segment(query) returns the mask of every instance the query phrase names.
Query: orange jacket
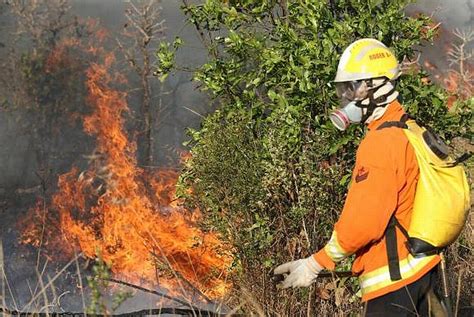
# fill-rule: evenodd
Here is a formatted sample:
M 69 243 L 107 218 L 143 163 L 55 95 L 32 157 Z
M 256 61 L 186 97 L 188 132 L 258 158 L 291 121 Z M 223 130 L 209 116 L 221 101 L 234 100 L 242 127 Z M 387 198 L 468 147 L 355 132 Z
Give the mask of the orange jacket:
M 387 110 L 381 118 L 372 122 L 368 126 L 369 130 L 358 149 L 350 186 L 343 210 L 335 226 L 330 240 L 325 247 L 314 255 L 317 262 L 328 269 L 333 270 L 337 262 L 355 253 L 356 257 L 351 270 L 359 276 L 363 302 L 398 289 L 417 280 L 440 262 L 439 255 L 413 258 L 405 246 L 406 239 L 397 227 L 397 245 L 400 262 L 401 280 L 391 281 L 389 273 L 385 239 L 385 230 L 393 212 L 405 228 L 409 227 L 419 171 L 414 150 L 401 128 L 375 129 L 386 121 L 398 121 L 405 112 L 397 100 L 389 105 Z

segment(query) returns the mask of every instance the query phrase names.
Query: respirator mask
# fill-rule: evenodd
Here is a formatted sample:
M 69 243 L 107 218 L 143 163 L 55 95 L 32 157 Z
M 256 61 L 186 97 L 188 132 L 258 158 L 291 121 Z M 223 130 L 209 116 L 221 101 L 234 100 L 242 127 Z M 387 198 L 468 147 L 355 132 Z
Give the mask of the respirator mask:
M 364 100 L 368 94 L 368 87 L 366 81 L 352 81 L 350 82 L 340 82 L 336 83 L 336 93 L 340 100 L 341 107 L 330 114 L 330 119 L 337 129 L 343 131 L 352 123 L 360 123 L 366 111 L 367 110 L 359 105 L 361 105 L 360 101 Z
M 385 78 L 373 78 L 375 79 L 346 82 L 340 82 L 336 83 L 336 93 L 340 100 L 341 107 L 330 114 L 330 119 L 335 126 L 340 130 L 345 130 L 352 123 L 364 123 L 368 124 L 373 121 L 381 117 L 385 112 L 389 103 L 393 101 L 398 97 L 398 93 L 395 88 L 395 83 L 392 82 Z

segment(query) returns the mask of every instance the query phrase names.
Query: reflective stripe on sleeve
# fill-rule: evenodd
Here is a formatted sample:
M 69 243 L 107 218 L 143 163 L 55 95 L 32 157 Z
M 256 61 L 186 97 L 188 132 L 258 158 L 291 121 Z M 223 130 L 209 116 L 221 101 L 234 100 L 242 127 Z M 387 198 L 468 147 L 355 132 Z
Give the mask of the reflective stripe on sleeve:
M 350 255 L 350 253 L 345 251 L 340 245 L 337 238 L 337 234 L 334 230 L 329 241 L 324 248 L 329 257 L 335 262 L 339 262 L 345 258 Z

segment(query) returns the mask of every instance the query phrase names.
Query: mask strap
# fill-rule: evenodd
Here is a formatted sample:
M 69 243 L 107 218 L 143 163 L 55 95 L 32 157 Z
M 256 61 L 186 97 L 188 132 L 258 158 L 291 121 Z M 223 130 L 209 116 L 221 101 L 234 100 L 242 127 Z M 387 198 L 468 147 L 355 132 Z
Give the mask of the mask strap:
M 365 123 L 366 121 L 370 116 L 373 112 L 377 106 L 375 102 L 374 101 L 373 94 L 373 90 L 369 88 L 367 97 L 369 98 L 369 104 L 367 105 L 363 105 L 362 102 L 364 100 L 360 100 L 356 101 L 355 105 L 360 108 L 362 109 L 362 114 L 361 123 Z M 367 110 L 365 112 L 365 114 L 363 110 Z M 371 84 L 369 87 L 370 88 Z
M 367 119 L 371 116 L 376 108 L 387 106 L 385 105 L 377 105 L 382 102 L 389 96 L 396 90 L 396 84 L 394 84 L 392 89 L 386 94 L 374 99 L 374 91 L 373 89 L 369 89 L 368 92 L 369 104 L 366 106 L 362 105 L 362 101 L 357 101 L 356 104 L 357 107 L 361 108 L 366 110 L 361 119 L 361 123 L 365 123 Z M 390 80 L 388 80 L 378 87 L 381 87 Z M 372 86 L 372 82 L 369 86 L 369 88 Z
M 360 103 L 360 108 L 366 109 L 365 114 L 363 111 L 363 115 L 361 119 L 361 123 L 365 123 L 367 119 L 371 116 L 374 111 L 378 106 L 374 101 L 373 96 L 373 92 L 369 91 L 369 104 L 366 106 L 362 106 L 361 101 L 357 102 Z
M 373 99 L 373 103 L 374 101 L 377 105 L 378 104 L 385 101 L 389 95 L 390 96 L 396 89 L 396 88 L 394 85 L 393 88 L 384 95 L 381 96 L 375 99 Z

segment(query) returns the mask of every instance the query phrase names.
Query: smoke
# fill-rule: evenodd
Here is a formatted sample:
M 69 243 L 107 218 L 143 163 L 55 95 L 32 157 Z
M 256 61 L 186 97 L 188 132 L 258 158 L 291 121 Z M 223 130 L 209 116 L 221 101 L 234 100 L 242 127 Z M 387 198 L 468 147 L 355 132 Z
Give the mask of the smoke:
M 439 32 L 433 44 L 423 46 L 418 49 L 421 51 L 421 62 L 428 61 L 434 66 L 436 72 L 444 73 L 450 66 L 447 53 L 447 48 L 451 46 L 452 42 L 456 40 L 452 33 L 455 29 L 464 30 L 472 30 L 474 25 L 474 0 L 452 0 L 448 1 L 438 0 L 421 0 L 407 6 L 406 12 L 410 15 L 414 15 L 422 13 L 431 17 L 436 24 L 439 23 Z M 474 45 L 474 43 L 470 43 L 471 47 Z
M 155 107 L 159 103 L 164 110 L 156 115 L 156 121 L 153 127 L 154 165 L 172 165 L 176 163 L 183 143 L 186 139 L 186 128 L 195 128 L 199 125 L 201 118 L 212 110 L 206 97 L 197 91 L 196 86 L 191 79 L 192 75 L 188 72 L 176 72 L 170 76 L 163 85 L 156 79 L 151 78 L 153 101 Z M 7 113 L 0 113 L 0 175 L 0 196 L 9 196 L 11 190 L 18 188 L 25 189 L 30 189 L 38 184 L 38 176 L 34 173 L 38 170 L 37 162 L 31 147 L 31 135 L 19 133 L 18 126 Z M 205 59 L 206 53 L 192 25 L 186 24 L 185 17 L 180 8 L 180 2 L 166 0 L 161 2 L 162 10 L 162 18 L 165 22 L 165 41 L 172 41 L 178 36 L 182 38 L 185 43 L 178 53 L 177 60 L 179 64 L 194 67 L 203 63 Z M 70 13 L 79 17 L 97 19 L 110 33 L 111 38 L 120 37 L 126 23 L 125 12 L 128 1 L 102 0 L 72 0 Z M 0 44 L 5 45 L 13 40 L 5 26 L 12 23 L 12 17 L 5 14 L 1 15 L 5 10 L 0 9 Z M 133 111 L 137 111 L 140 103 L 140 92 L 130 94 L 129 101 L 133 117 Z M 129 82 L 128 87 L 131 91 L 139 86 L 139 78 L 130 72 L 127 78 Z M 0 57 L 3 58 L 8 51 L 8 47 L 0 47 Z M 126 61 L 121 61 L 123 70 L 127 69 Z M 66 143 L 64 152 L 71 151 Z M 90 153 L 75 153 L 79 157 Z
M 432 17 L 443 24 L 445 28 L 450 29 L 472 27 L 474 20 L 474 0 L 452 0 L 448 1 L 440 0 L 419 0 L 407 7 L 407 13 L 422 12 Z
M 161 88 L 163 94 L 159 97 L 157 93 L 160 87 L 158 80 L 153 80 L 152 94 L 155 93 L 154 103 L 162 103 L 165 110 L 157 116 L 157 121 L 154 127 L 154 140 L 156 164 L 173 164 L 176 158 L 175 151 L 180 148 L 186 138 L 185 129 L 190 128 L 196 128 L 202 118 L 197 114 L 205 115 L 211 111 L 207 98 L 196 90 L 196 84 L 191 81 L 192 77 L 190 73 L 179 71 L 170 76 Z M 171 42 L 177 37 L 183 38 L 184 44 L 177 54 L 177 64 L 191 67 L 195 67 L 205 62 L 206 52 L 193 26 L 187 23 L 181 8 L 181 1 L 162 0 L 161 5 L 162 9 L 161 16 L 165 23 L 165 40 Z M 124 14 L 128 1 L 102 0 L 74 0 L 72 11 L 79 16 L 84 17 L 97 18 L 114 36 L 118 36 L 127 21 Z M 137 79 L 129 75 L 130 86 L 138 84 Z M 136 100 L 132 101 L 131 106 L 140 103 Z

